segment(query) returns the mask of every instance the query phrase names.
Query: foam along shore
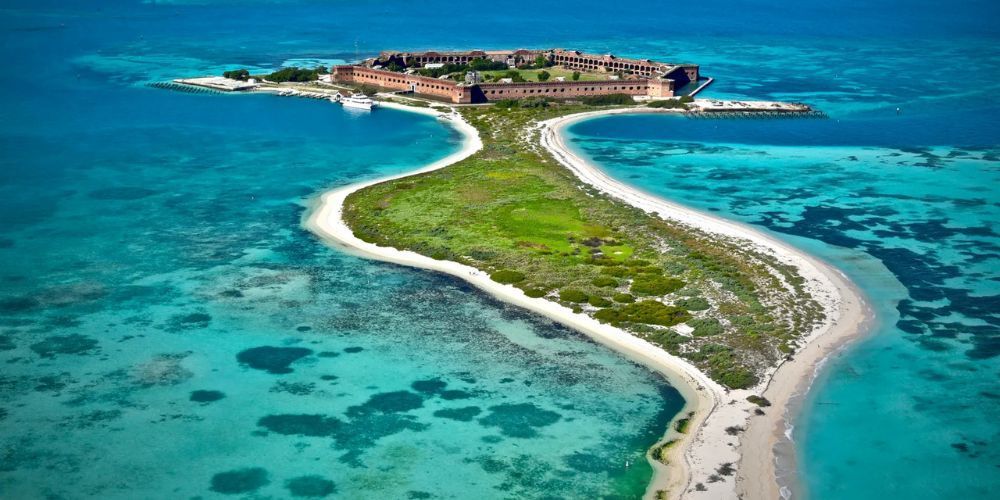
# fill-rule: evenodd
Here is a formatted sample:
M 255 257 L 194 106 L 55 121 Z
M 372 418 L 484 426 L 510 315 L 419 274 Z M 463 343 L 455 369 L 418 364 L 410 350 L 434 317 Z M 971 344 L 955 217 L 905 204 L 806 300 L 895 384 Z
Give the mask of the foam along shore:
M 707 478 L 725 463 L 740 464 L 740 489 L 749 498 L 778 498 L 772 450 L 780 434 L 770 433 L 781 425 L 782 407 L 811 369 L 825 354 L 826 348 L 809 355 L 809 347 L 797 353 L 795 362 L 784 364 L 774 377 L 765 377 L 766 396 L 775 403 L 764 418 L 755 417 L 740 443 L 725 431 L 729 426 L 745 426 L 754 407 L 744 399 L 754 391 L 727 391 L 691 364 L 621 330 L 543 298 L 529 298 L 518 288 L 493 281 L 486 272 L 454 262 L 433 259 L 413 252 L 375 245 L 356 238 L 341 216 L 347 195 L 377 183 L 443 168 L 469 157 L 483 147 L 478 131 L 453 110 L 448 115 L 437 110 L 387 103 L 383 106 L 434 115 L 446 120 L 466 137 L 461 150 L 413 172 L 336 188 L 319 196 L 304 225 L 323 239 L 358 254 L 378 260 L 438 271 L 459 277 L 502 300 L 543 315 L 583 333 L 597 341 L 663 374 L 687 401 L 677 418 L 689 418 L 686 433 L 679 433 L 672 424 L 661 442 L 674 441 L 667 454 L 668 466 L 648 458 L 655 472 L 645 497 L 654 498 L 657 491 L 666 490 L 671 498 L 735 498 L 738 492 L 732 477 L 710 483 Z M 561 128 L 574 121 L 606 113 L 636 112 L 635 108 L 573 115 L 541 123 L 542 145 L 583 181 L 616 198 L 660 216 L 684 222 L 711 233 L 745 238 L 787 263 L 795 263 L 808 280 L 814 296 L 825 305 L 828 325 L 812 333 L 811 338 L 823 335 L 824 345 L 832 349 L 838 339 L 855 333 L 863 315 L 861 298 L 842 275 L 812 258 L 751 228 L 686 209 L 616 182 L 568 151 L 558 134 Z M 747 453 L 740 462 L 739 447 L 753 447 L 754 453 Z M 810 347 L 820 346 L 818 342 L 810 342 Z

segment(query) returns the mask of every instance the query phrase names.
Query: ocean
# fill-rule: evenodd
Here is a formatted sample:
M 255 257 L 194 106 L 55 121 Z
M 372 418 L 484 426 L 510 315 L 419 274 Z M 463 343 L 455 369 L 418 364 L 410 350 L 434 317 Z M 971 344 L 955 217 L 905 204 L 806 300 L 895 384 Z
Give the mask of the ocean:
M 575 146 L 614 176 L 656 194 L 764 228 L 835 264 L 862 287 L 880 316 L 873 334 L 832 359 L 807 397 L 792 432 L 799 456 L 798 478 L 811 498 L 978 498 L 998 487 L 995 414 L 998 407 L 998 167 L 996 6 L 988 1 L 951 3 L 945 17 L 934 2 L 799 3 L 779 7 L 755 0 L 663 8 L 658 2 L 640 2 L 609 14 L 605 3 L 495 3 L 488 9 L 442 2 L 67 2 L 13 0 L 0 7 L 0 49 L 7 68 L 0 89 L 0 497 L 118 498 L 241 495 L 367 498 L 636 498 L 652 474 L 642 456 L 684 402 L 662 378 L 565 328 L 498 302 L 451 278 L 370 261 L 327 247 L 299 226 L 311 198 L 328 188 L 417 168 L 457 149 L 459 137 L 433 118 L 389 110 L 358 117 L 326 102 L 265 96 L 195 95 L 149 88 L 148 83 L 245 67 L 253 70 L 348 61 L 387 49 L 550 46 L 696 63 L 717 80 L 704 96 L 803 100 L 827 112 L 829 120 L 701 121 L 659 117 L 614 117 L 580 123 L 570 131 Z

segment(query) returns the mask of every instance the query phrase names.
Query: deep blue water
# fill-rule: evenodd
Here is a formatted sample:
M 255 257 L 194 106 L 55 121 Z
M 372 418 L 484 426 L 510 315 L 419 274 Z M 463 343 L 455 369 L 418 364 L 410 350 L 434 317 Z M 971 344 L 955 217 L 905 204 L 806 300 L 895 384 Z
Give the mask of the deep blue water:
M 387 110 L 358 118 L 325 103 L 260 96 L 198 96 L 148 89 L 144 83 L 235 68 L 268 69 L 287 64 L 334 63 L 390 48 L 556 46 L 702 64 L 705 73 L 718 78 L 708 95 L 803 100 L 830 112 L 831 121 L 713 123 L 630 117 L 577 126 L 581 147 L 614 174 L 659 194 L 769 228 L 845 268 L 872 297 L 883 321 L 875 335 L 832 363 L 807 403 L 796 433 L 804 479 L 814 498 L 981 496 L 996 485 L 997 395 L 997 158 L 997 5 L 993 2 L 929 2 L 722 2 L 670 6 L 642 1 L 609 13 L 605 2 L 496 2 L 487 10 L 445 2 L 193 2 L 7 1 L 0 9 L 0 49 L 6 70 L 0 81 L 0 433 L 0 496 L 16 498 L 332 494 L 348 497 L 635 497 L 650 474 L 640 458 L 682 402 L 661 379 L 571 332 L 497 303 L 450 279 L 354 258 L 322 245 L 298 227 L 306 199 L 327 187 L 414 168 L 456 148 L 454 133 L 432 119 Z

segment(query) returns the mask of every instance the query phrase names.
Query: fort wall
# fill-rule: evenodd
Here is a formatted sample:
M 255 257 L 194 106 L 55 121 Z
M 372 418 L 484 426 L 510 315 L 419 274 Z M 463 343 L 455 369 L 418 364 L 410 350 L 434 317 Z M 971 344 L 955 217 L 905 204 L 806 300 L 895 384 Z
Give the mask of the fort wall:
M 446 99 L 454 103 L 473 103 L 533 97 L 561 99 L 613 94 L 656 97 L 673 97 L 678 89 L 699 78 L 699 67 L 695 65 L 675 65 L 646 60 L 622 58 L 611 55 L 596 55 L 560 49 L 542 50 L 519 49 L 515 50 L 494 50 L 403 52 L 383 51 L 377 59 L 367 60 L 365 65 L 345 65 L 333 67 L 333 80 L 347 83 L 366 84 L 388 89 L 412 92 Z M 563 81 L 469 84 L 374 68 L 392 63 L 411 68 L 437 63 L 466 64 L 477 58 L 487 59 L 512 65 L 534 61 L 540 54 L 553 63 L 571 69 L 594 73 L 620 73 L 627 76 L 621 79 L 593 81 Z

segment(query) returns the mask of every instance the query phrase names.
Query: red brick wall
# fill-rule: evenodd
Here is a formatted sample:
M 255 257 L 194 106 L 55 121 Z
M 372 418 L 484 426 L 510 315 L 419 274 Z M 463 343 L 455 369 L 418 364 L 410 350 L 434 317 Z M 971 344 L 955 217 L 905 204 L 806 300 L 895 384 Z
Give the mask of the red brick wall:
M 519 99 L 529 97 L 548 97 L 557 99 L 620 93 L 643 96 L 647 95 L 649 81 L 644 79 L 632 80 L 544 82 L 540 83 L 483 83 L 478 85 L 488 101 L 507 99 Z
M 396 72 L 370 69 L 358 66 L 335 66 L 333 73 L 333 80 L 338 82 L 373 85 L 378 87 L 396 90 L 409 90 L 414 87 L 415 93 L 445 98 L 455 103 L 471 103 L 471 93 L 467 87 L 461 86 L 450 80 L 444 80 L 414 75 L 408 75 Z

